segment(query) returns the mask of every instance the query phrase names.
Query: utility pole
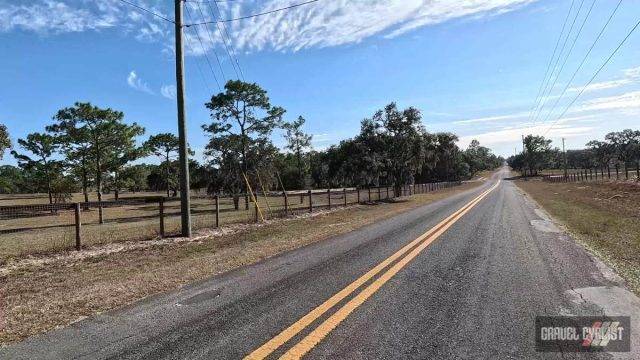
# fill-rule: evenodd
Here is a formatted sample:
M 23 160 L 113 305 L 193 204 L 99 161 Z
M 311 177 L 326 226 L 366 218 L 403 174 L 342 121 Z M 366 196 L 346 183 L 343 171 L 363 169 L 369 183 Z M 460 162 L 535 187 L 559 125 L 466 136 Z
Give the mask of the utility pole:
M 568 167 L 567 160 L 567 154 L 565 148 L 565 138 L 562 138 L 562 143 L 564 158 L 564 177 L 566 178 L 568 174 L 567 165 Z
M 181 194 L 181 232 L 183 237 L 191 237 L 190 194 L 188 159 L 188 151 L 186 127 L 184 75 L 184 65 L 183 46 L 182 42 L 183 38 L 183 0 L 175 0 L 175 42 L 176 64 L 176 85 L 179 145 L 180 184 Z

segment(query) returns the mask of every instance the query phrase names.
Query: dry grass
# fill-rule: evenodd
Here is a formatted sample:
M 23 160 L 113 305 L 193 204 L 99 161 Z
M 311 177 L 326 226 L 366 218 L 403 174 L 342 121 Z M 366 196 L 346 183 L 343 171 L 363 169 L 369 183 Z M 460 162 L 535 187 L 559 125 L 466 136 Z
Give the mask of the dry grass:
M 177 242 L 88 258 L 74 262 L 64 261 L 52 262 L 44 266 L 23 267 L 0 276 L 0 294 L 4 294 L 4 311 L 6 315 L 6 329 L 0 332 L 0 343 L 14 342 L 59 326 L 64 326 L 81 318 L 121 306 L 153 294 L 178 288 L 182 285 L 252 263 L 271 256 L 321 240 L 334 235 L 344 233 L 468 189 L 479 186 L 482 182 L 473 182 L 449 189 L 431 193 L 415 195 L 404 200 L 376 205 L 356 205 L 343 209 L 290 219 L 275 220 L 264 226 L 250 225 L 243 230 L 221 236 L 206 236 L 196 242 Z
M 640 184 L 628 183 L 550 183 L 539 181 L 516 181 L 517 185 L 521 188 L 542 206 L 552 215 L 564 223 L 570 232 L 589 249 L 604 260 L 622 276 L 636 293 L 640 293 Z

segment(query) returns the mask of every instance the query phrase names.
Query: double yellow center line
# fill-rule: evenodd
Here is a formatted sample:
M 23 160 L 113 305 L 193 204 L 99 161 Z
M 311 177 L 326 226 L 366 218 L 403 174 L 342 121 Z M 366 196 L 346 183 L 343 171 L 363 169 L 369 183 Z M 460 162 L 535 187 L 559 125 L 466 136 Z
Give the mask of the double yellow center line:
M 500 180 L 497 183 L 419 237 L 412 241 L 327 300 L 284 330 L 279 334 L 246 356 L 245 359 L 264 359 L 275 351 L 340 302 L 400 258 L 395 264 L 339 309 L 299 342 L 288 350 L 281 358 L 286 359 L 299 359 L 313 348 L 355 310 L 420 253 L 492 191 L 499 186 Z

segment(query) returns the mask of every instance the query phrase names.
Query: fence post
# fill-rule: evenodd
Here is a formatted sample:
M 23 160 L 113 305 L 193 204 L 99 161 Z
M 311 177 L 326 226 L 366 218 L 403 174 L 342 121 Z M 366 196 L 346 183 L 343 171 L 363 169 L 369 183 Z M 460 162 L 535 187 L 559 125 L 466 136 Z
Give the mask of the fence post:
M 165 237 L 165 230 L 164 211 L 164 199 L 162 196 L 159 200 L 159 227 L 160 237 Z
M 284 202 L 284 206 L 285 216 L 288 216 L 288 199 L 287 195 L 285 191 L 283 191 Z M 302 199 L 303 197 L 301 196 L 300 198 Z M 301 202 L 302 204 L 302 201 Z
M 328 203 L 328 208 L 331 209 L 331 191 L 330 187 L 327 191 Z
M 368 190 L 368 200 L 367 200 L 370 204 L 371 200 L 371 188 L 369 185 Z
M 640 182 L 640 162 L 636 162 L 636 176 L 637 180 L 639 180 Z
M 75 219 L 75 227 L 76 243 L 75 241 L 76 250 L 81 250 L 81 226 L 80 207 L 80 203 L 75 203 L 74 205 Z
M 356 188 L 357 196 L 357 204 L 360 204 L 360 191 L 359 187 Z
M 346 188 L 343 188 L 344 204 L 344 206 L 347 206 L 347 193 Z
M 381 199 L 381 189 L 379 185 L 377 189 L 378 193 L 378 201 L 382 200 Z
M 628 181 L 629 177 L 628 168 L 626 161 L 624 162 L 625 174 L 625 179 L 627 179 Z
M 258 206 L 257 199 L 255 199 L 254 204 L 255 220 L 256 224 L 259 220 L 259 211 Z
M 308 190 L 309 204 L 309 211 L 310 213 L 313 212 L 312 195 L 312 191 L 310 190 Z
M 620 179 L 619 178 L 619 166 L 617 162 L 615 165 L 616 176 L 616 180 Z
M 219 226 L 219 196 L 217 193 L 214 198 L 215 200 L 215 227 L 218 228 Z
M 389 188 L 387 185 L 386 190 L 386 199 L 389 199 Z
M 607 164 L 607 169 L 608 179 L 611 179 L 611 175 L 610 166 L 611 165 Z

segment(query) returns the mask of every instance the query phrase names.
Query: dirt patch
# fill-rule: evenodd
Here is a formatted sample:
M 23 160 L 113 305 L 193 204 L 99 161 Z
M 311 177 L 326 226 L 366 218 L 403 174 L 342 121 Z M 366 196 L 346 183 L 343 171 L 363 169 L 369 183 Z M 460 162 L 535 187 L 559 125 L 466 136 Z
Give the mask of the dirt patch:
M 32 257 L 33 263 L 23 263 L 8 270 L 0 278 L 0 302 L 0 311 L 6 315 L 5 327 L 0 333 L 0 343 L 11 343 L 56 327 L 66 325 L 92 315 L 122 306 L 156 293 L 172 290 L 189 283 L 256 262 L 268 257 L 359 228 L 417 207 L 481 185 L 480 181 L 431 193 L 415 195 L 406 199 L 375 205 L 358 205 L 343 209 L 304 215 L 295 218 L 275 221 L 260 225 L 250 225 L 220 234 L 204 234 L 196 240 L 180 241 L 179 239 L 146 246 L 146 242 L 132 242 L 116 251 L 109 252 L 110 247 L 93 247 L 83 255 L 64 254 L 60 257 Z
M 553 216 L 562 222 L 577 240 L 621 275 L 635 293 L 640 294 L 640 185 L 631 182 L 617 183 L 612 182 L 592 183 L 550 183 L 539 181 L 516 181 L 516 184 Z

